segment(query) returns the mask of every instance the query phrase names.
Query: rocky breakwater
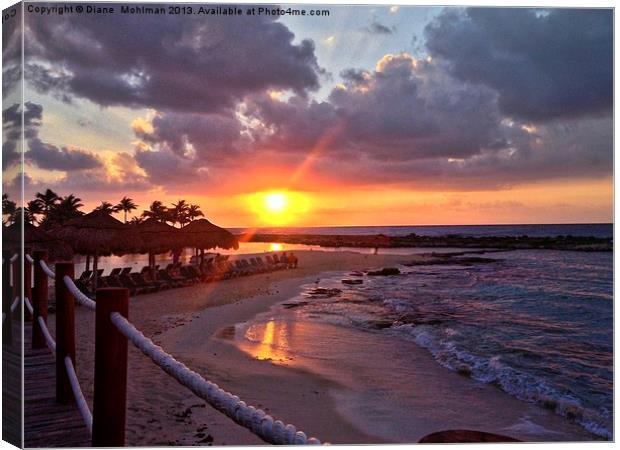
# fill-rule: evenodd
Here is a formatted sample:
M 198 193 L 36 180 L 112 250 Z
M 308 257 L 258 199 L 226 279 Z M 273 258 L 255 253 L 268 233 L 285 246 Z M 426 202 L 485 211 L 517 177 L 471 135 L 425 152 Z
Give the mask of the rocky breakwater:
M 293 244 L 316 245 L 324 247 L 353 247 L 376 248 L 415 247 L 438 247 L 475 248 L 513 250 L 534 249 L 543 249 L 581 251 L 613 251 L 613 239 L 588 236 L 575 236 L 533 237 L 525 235 L 519 236 L 480 236 L 476 237 L 457 235 L 433 236 L 424 236 L 413 233 L 405 236 L 389 236 L 381 234 L 373 235 L 323 235 L 301 234 L 265 234 L 239 235 L 240 241 L 259 242 L 273 242 Z

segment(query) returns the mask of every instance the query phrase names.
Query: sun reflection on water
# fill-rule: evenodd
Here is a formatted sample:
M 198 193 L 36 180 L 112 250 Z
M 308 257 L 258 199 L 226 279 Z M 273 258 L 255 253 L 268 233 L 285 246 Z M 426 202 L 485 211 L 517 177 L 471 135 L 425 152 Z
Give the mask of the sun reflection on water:
M 270 320 L 264 323 L 255 324 L 248 328 L 244 337 L 245 345 L 243 345 L 245 351 L 257 359 L 281 362 L 289 361 L 291 359 L 289 355 L 291 328 L 292 324 L 285 321 L 280 321 Z

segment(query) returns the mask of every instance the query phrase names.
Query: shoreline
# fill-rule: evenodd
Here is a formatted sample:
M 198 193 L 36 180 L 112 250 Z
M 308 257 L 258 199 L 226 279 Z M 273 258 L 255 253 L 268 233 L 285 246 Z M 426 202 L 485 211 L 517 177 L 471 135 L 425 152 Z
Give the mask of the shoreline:
M 389 424 L 363 416 L 360 411 L 376 409 L 372 414 L 388 415 L 390 408 L 403 409 L 398 403 L 378 404 L 359 398 L 362 391 L 371 387 L 351 382 L 357 375 L 367 377 L 367 372 L 353 374 L 330 367 L 314 367 L 311 361 L 300 362 L 303 358 L 271 353 L 255 355 L 234 340 L 234 325 L 253 323 L 258 316 L 268 317 L 278 323 L 278 313 L 273 308 L 299 294 L 303 284 L 310 284 L 312 279 L 297 279 L 283 285 L 279 297 L 261 296 L 207 310 L 194 322 L 165 334 L 163 341 L 195 366 L 207 367 L 217 383 L 231 383 L 241 397 L 269 407 L 269 413 L 287 420 L 322 440 L 335 444 L 349 444 L 414 443 L 428 434 L 446 429 L 466 428 L 500 434 L 531 442 L 600 440 L 578 425 L 569 423 L 563 418 L 534 404 L 523 402 L 492 385 L 476 381 L 441 367 L 426 350 L 411 342 L 398 342 L 400 356 L 412 358 L 415 367 L 408 382 L 413 386 L 424 386 L 425 394 L 417 393 L 419 412 L 407 414 L 406 425 L 400 430 L 401 423 Z M 303 328 L 312 339 L 304 339 L 304 346 L 320 341 L 322 336 L 332 334 L 340 339 L 347 334 L 351 336 L 349 341 L 364 344 L 366 356 L 359 363 L 377 360 L 376 374 L 382 377 L 386 361 L 380 357 L 387 354 L 395 342 L 379 344 L 368 332 L 347 330 L 331 325 L 319 325 L 313 333 L 306 324 Z M 209 352 L 201 352 L 201 345 L 196 344 L 198 336 L 208 336 Z M 272 387 L 275 378 L 278 388 L 259 392 L 264 381 Z M 444 406 L 448 413 L 436 415 L 432 412 Z M 232 367 L 242 370 L 243 375 L 229 373 Z M 303 404 L 304 412 L 298 412 L 294 404 Z M 309 393 L 313 393 L 312 403 L 306 403 Z M 321 278 L 336 275 L 332 273 L 322 273 Z M 275 333 L 286 332 L 276 325 Z M 317 351 L 325 351 L 325 347 L 317 346 Z
M 379 443 L 400 442 L 404 440 L 386 438 L 385 433 L 370 433 L 359 417 L 352 417 L 350 405 L 342 409 L 334 399 L 349 388 L 345 384 L 303 367 L 288 367 L 258 360 L 240 349 L 221 331 L 235 324 L 251 321 L 258 315 L 298 294 L 302 285 L 336 273 L 384 267 L 414 259 L 419 256 L 373 255 L 344 252 L 299 252 L 301 267 L 293 270 L 274 272 L 140 296 L 132 299 L 129 318 L 136 326 L 173 356 L 215 383 L 237 395 L 247 402 L 323 441 L 335 443 Z M 265 445 L 260 439 L 210 407 L 205 407 L 204 402 L 174 381 L 131 345 L 129 354 L 127 445 Z M 580 437 L 573 440 L 595 440 L 595 436 L 534 405 L 529 405 L 514 398 L 493 386 L 482 385 L 439 366 L 425 350 L 410 342 L 407 347 L 421 370 L 413 386 L 423 386 L 433 379 L 441 380 L 445 389 L 467 386 L 487 392 L 489 401 L 497 407 L 502 416 L 510 415 L 512 410 L 545 417 L 559 428 L 572 428 L 570 434 Z M 81 308 L 76 308 L 77 370 L 87 400 L 92 407 L 93 348 L 94 318 L 91 312 Z M 438 423 L 420 421 L 424 417 L 418 417 L 413 420 L 422 429 L 439 432 Z M 515 433 L 503 432 L 518 438 L 524 425 L 516 423 Z M 54 319 L 50 314 L 52 332 Z M 555 440 L 551 434 L 546 440 Z
M 212 379 L 211 369 L 188 358 L 182 350 L 176 352 L 175 342 L 170 342 L 173 331 L 191 323 L 202 314 L 226 306 L 231 309 L 241 301 L 248 303 L 259 295 L 274 303 L 290 295 L 276 287 L 283 282 L 299 285 L 299 279 L 315 279 L 318 273 L 350 269 L 357 270 L 398 263 L 404 260 L 400 255 L 365 255 L 351 252 L 333 253 L 299 251 L 300 268 L 271 272 L 212 283 L 197 285 L 133 297 L 130 302 L 129 320 L 147 336 L 175 357 L 207 378 Z M 211 407 L 205 407 L 205 403 L 162 371 L 138 350 L 130 344 L 128 355 L 127 419 L 126 436 L 128 446 L 179 445 L 266 445 L 263 441 L 247 430 L 239 426 Z M 94 364 L 94 313 L 82 307 L 76 307 L 76 370 L 87 402 L 92 409 Z M 336 419 L 334 414 L 325 426 L 341 426 L 349 429 L 352 436 L 359 433 L 344 422 Z M 292 423 L 308 433 L 320 435 L 320 430 L 306 429 L 292 418 L 281 414 L 282 419 Z M 50 312 L 48 322 L 51 333 L 55 336 L 55 316 Z M 313 390 L 325 392 L 325 381 L 317 379 Z M 270 408 L 270 402 L 256 402 L 247 399 L 253 406 Z M 242 397 L 233 387 L 221 382 L 222 387 Z M 224 377 L 230 375 L 230 370 L 223 370 Z

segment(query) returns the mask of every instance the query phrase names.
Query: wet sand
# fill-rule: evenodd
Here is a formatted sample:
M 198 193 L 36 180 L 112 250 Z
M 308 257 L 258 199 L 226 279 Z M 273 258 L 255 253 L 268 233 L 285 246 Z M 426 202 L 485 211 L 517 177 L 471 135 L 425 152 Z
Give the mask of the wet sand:
M 212 284 L 206 284 L 135 297 L 130 306 L 130 320 L 149 337 L 191 368 L 251 404 L 321 440 L 336 443 L 414 442 L 425 434 L 448 428 L 465 427 L 500 433 L 527 440 L 587 440 L 595 438 L 580 428 L 541 408 L 518 401 L 493 386 L 482 384 L 440 367 L 426 351 L 411 343 L 403 343 L 398 350 L 412 362 L 404 379 L 418 402 L 415 410 L 404 411 L 407 426 L 399 424 L 396 430 L 368 419 L 373 415 L 358 413 L 374 399 L 364 396 L 364 384 L 355 379 L 355 371 L 346 377 L 339 368 L 328 365 L 319 367 L 295 361 L 285 365 L 272 360 L 257 359 L 255 354 L 241 349 L 235 344 L 231 326 L 248 321 L 273 306 L 298 294 L 302 284 L 314 282 L 326 272 L 380 268 L 413 258 L 390 255 L 363 255 L 351 253 L 298 252 L 301 268 L 245 277 Z M 138 351 L 130 345 L 129 358 L 127 433 L 127 445 L 233 445 L 264 444 L 260 439 L 211 408 L 168 376 Z M 386 372 L 389 361 L 382 357 L 388 350 L 362 332 L 346 331 L 355 335 L 334 337 L 337 332 L 328 326 L 304 327 L 295 344 L 329 353 L 338 358 L 338 339 L 357 341 L 366 352 L 369 372 L 373 377 Z M 77 308 L 78 375 L 87 398 L 92 407 L 92 393 L 94 316 L 89 310 Z M 428 414 L 439 409 L 443 414 Z M 382 413 L 377 402 L 377 416 Z M 52 329 L 54 317 L 49 315 Z M 359 353 L 361 363 L 365 354 Z M 396 400 L 394 407 L 401 408 Z
M 129 316 L 131 321 L 149 337 L 191 368 L 228 390 L 237 393 L 236 386 L 227 380 L 243 379 L 244 368 L 224 365 L 216 366 L 192 357 L 175 343 L 175 330 L 179 331 L 207 312 L 217 312 L 222 305 L 228 305 L 228 311 L 239 308 L 243 299 L 244 311 L 250 316 L 288 298 L 298 292 L 300 283 L 314 280 L 323 271 L 359 270 L 394 264 L 403 260 L 403 256 L 362 254 L 310 252 L 296 252 L 300 260 L 300 268 L 242 277 L 217 283 L 202 284 L 134 297 L 131 302 Z M 130 345 L 128 366 L 127 445 L 223 445 L 264 444 L 260 439 L 210 407 L 167 375 L 140 352 Z M 280 410 L 269 401 L 274 394 L 263 388 L 269 385 L 281 386 L 270 380 L 271 374 L 267 372 L 263 381 L 255 390 L 264 397 L 245 399 L 251 404 L 296 425 L 310 434 L 322 435 L 323 426 L 343 433 L 358 442 L 368 441 L 356 429 L 346 423 L 330 404 L 326 382 L 317 377 L 303 377 L 299 374 L 296 379 L 299 384 L 312 378 L 305 392 L 300 392 L 298 398 L 311 403 L 321 410 L 325 422 L 309 428 L 295 421 L 297 416 L 280 414 Z M 77 372 L 86 398 L 92 409 L 92 392 L 94 368 L 94 314 L 82 307 L 76 307 Z M 222 323 L 233 324 L 238 318 L 232 314 L 229 318 L 222 316 Z M 55 335 L 54 314 L 49 314 L 50 331 Z M 292 398 L 282 390 L 282 398 Z M 215 361 L 219 361 L 218 355 L 212 355 Z

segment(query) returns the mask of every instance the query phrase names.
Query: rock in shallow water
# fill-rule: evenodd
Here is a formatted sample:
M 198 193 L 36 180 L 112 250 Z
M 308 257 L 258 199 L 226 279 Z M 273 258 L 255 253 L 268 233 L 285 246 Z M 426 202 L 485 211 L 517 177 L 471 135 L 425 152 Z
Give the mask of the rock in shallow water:
M 401 273 L 399 269 L 397 268 L 383 268 L 383 269 L 375 271 L 369 271 L 368 270 L 367 275 L 372 276 L 384 276 L 397 275 Z

